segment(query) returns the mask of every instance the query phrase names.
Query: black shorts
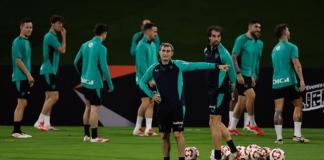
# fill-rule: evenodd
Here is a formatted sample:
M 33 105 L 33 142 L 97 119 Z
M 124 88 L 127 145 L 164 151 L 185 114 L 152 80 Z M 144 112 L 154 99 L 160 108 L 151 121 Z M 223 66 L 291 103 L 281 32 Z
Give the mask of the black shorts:
M 209 114 L 212 115 L 227 115 L 228 113 L 229 104 L 231 99 L 231 97 L 230 93 L 224 93 L 226 94 L 219 93 L 221 94 L 215 94 L 213 97 L 215 103 L 209 104 L 209 108 L 210 110 Z
M 137 89 L 138 95 L 142 98 L 148 97 L 146 93 L 138 86 L 140 85 L 137 85 Z M 149 87 L 152 91 L 156 91 L 156 88 L 154 87 L 150 87 L 149 85 Z
M 244 94 L 245 91 L 251 88 L 253 88 L 252 83 L 252 78 L 250 77 L 243 76 L 244 82 L 244 84 L 243 85 L 238 83 L 237 81 L 237 85 L 238 95 L 242 96 L 246 96 Z
M 58 91 L 57 80 L 57 76 L 53 74 L 45 74 L 41 76 L 41 81 L 43 81 L 44 86 L 44 90 L 47 91 Z
M 158 121 L 159 132 L 168 133 L 172 132 L 171 131 L 171 128 L 175 133 L 176 131 L 180 132 L 184 131 L 184 107 L 180 105 L 173 106 L 160 104 L 158 107 L 157 111 Z
M 295 85 L 290 85 L 292 86 L 283 87 L 285 88 L 276 89 L 272 89 L 273 95 L 274 100 L 282 98 L 285 98 L 289 100 L 293 100 L 301 98 L 303 96 L 303 92 L 299 92 L 297 89 Z
M 82 92 L 87 100 L 89 100 L 91 105 L 100 106 L 102 103 L 101 94 L 101 90 L 99 89 L 90 89 L 83 87 L 82 88 Z
M 29 84 L 27 80 L 20 80 L 22 81 L 17 81 L 13 82 L 13 85 L 15 89 L 16 93 L 16 97 L 20 99 L 28 99 L 31 93 L 31 89 Z

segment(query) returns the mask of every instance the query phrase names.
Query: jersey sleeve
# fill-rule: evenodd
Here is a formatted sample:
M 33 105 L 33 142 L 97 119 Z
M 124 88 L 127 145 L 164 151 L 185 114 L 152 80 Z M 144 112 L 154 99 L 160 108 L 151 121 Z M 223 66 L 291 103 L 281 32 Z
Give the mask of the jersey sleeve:
M 130 53 L 131 56 L 135 56 L 136 54 L 136 52 L 135 52 L 137 44 L 137 40 L 139 37 L 137 33 L 135 33 L 132 38 L 131 42 Z
M 174 62 L 179 68 L 182 72 L 198 70 L 213 69 L 215 69 L 217 65 L 218 64 L 213 63 L 199 62 L 190 62 L 179 60 L 175 60 Z
M 253 76 L 254 76 L 254 79 L 256 79 L 259 74 L 260 70 L 260 63 L 262 55 L 263 49 L 263 42 L 261 42 L 260 47 L 260 51 L 258 55 L 255 67 L 255 72 Z
M 23 57 L 24 48 L 21 42 L 17 42 L 13 44 L 12 48 L 12 52 L 15 59 L 19 58 L 22 59 Z
M 291 59 L 298 59 L 299 58 L 298 47 L 294 45 L 293 45 L 291 49 Z
M 233 48 L 232 53 L 238 56 L 239 56 L 242 50 L 243 46 L 243 39 L 240 37 L 239 37 L 235 40 Z
M 81 68 L 82 61 L 81 63 L 82 55 L 82 47 L 83 47 L 82 45 L 76 56 L 74 60 L 74 66 L 78 73 L 82 73 L 81 72 L 82 66 Z
M 153 40 L 154 44 L 155 42 L 157 53 L 157 57 L 160 49 L 160 38 L 158 34 Z
M 229 65 L 229 69 L 228 72 L 229 78 L 232 84 L 235 84 L 236 82 L 236 73 L 234 67 L 233 61 L 231 56 L 227 50 L 226 50 L 225 54 L 224 61 L 226 65 Z
M 136 53 L 135 59 L 136 57 L 136 64 L 137 72 L 138 72 L 137 74 L 141 76 L 143 76 L 149 66 L 148 65 L 146 61 L 147 57 L 146 59 L 147 54 L 148 54 L 146 49 L 144 45 L 140 44 L 136 47 L 136 51 L 135 55 Z
M 148 97 L 152 97 L 153 95 L 153 94 L 152 90 L 148 87 L 147 83 L 151 80 L 153 79 L 153 69 L 155 68 L 156 64 L 154 64 L 150 66 L 145 73 L 141 79 L 139 85 L 140 87 L 143 91 Z
M 46 43 L 51 46 L 55 49 L 58 50 L 59 47 L 60 49 L 61 45 L 57 38 L 53 36 L 49 36 L 47 39 L 48 42 Z
M 102 49 L 101 47 L 101 50 L 99 54 L 99 57 L 100 67 L 107 81 L 108 86 L 111 92 L 112 91 L 114 90 L 114 88 L 111 78 L 110 73 L 108 68 L 107 59 L 107 49 L 103 47 Z

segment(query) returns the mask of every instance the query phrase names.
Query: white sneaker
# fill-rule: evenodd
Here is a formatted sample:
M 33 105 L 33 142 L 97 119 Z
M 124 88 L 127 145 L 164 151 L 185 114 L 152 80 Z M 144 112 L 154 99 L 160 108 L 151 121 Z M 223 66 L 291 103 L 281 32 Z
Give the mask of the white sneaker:
M 142 128 L 138 129 L 134 129 L 132 134 L 135 136 L 144 136 L 145 134 L 144 133 L 144 129 Z
M 84 142 L 89 142 L 91 139 L 92 138 L 88 136 L 84 136 L 83 139 Z
M 60 130 L 54 127 L 54 126 L 50 126 L 46 128 L 49 130 L 55 131 Z
M 34 125 L 34 127 L 40 130 L 41 131 L 48 131 L 49 129 L 44 126 L 44 122 L 36 122 Z
M 283 144 L 283 140 L 281 139 L 279 139 L 274 142 L 277 144 Z
M 151 129 L 146 130 L 145 132 L 145 136 L 158 136 L 159 134 L 155 132 L 155 130 L 151 128 Z
M 31 138 L 33 136 L 23 133 L 12 133 L 12 135 L 14 138 L 23 139 L 27 138 Z
M 292 140 L 297 142 L 304 143 L 309 143 L 310 141 L 311 140 L 304 138 L 302 135 L 301 137 L 293 136 Z
M 105 143 L 110 141 L 111 140 L 100 137 L 98 137 L 94 139 L 92 138 L 91 137 L 90 142 L 95 143 Z

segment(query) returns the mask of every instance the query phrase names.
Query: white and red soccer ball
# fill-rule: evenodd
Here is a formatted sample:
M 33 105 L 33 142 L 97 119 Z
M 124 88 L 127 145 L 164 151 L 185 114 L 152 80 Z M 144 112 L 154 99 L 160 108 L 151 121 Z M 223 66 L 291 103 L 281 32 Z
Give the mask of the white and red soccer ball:
M 199 156 L 199 150 L 195 147 L 191 146 L 193 147 L 186 147 L 185 150 L 185 160 L 196 160 Z
M 278 148 L 273 149 L 270 153 L 270 160 L 284 160 L 285 158 L 285 153 L 282 149 Z

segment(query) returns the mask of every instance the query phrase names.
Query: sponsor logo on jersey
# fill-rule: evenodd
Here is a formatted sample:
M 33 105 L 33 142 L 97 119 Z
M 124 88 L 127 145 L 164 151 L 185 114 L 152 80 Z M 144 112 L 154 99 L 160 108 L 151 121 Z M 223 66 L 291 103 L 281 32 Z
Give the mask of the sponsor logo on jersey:
M 289 83 L 290 82 L 290 78 L 288 77 L 286 78 L 284 78 L 274 79 L 273 82 L 274 85 L 278 84 Z
M 81 78 L 81 83 L 87 84 L 90 85 L 94 85 L 94 80 L 89 80 L 82 77 Z

